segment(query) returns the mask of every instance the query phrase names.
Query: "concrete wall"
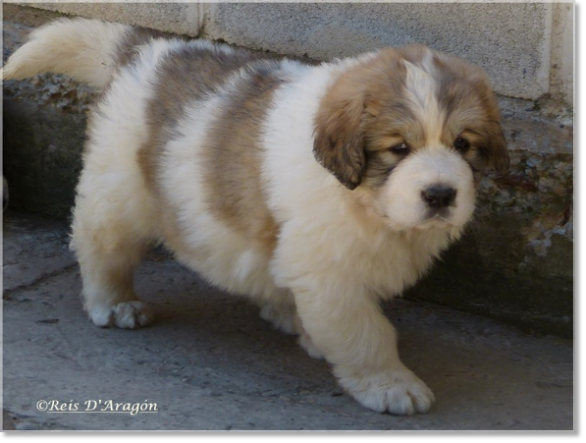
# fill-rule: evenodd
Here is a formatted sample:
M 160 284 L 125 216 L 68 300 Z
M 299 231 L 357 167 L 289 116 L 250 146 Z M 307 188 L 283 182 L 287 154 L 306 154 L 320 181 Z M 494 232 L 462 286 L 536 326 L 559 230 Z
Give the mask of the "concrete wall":
M 28 5 L 63 13 L 127 23 L 193 36 L 202 36 L 256 49 L 326 60 L 336 57 L 349 56 L 383 46 L 394 46 L 414 42 L 421 42 L 439 50 L 460 56 L 483 67 L 489 74 L 499 95 L 529 99 L 537 99 L 547 93 L 569 105 L 573 105 L 573 3 L 567 3 L 398 3 L 195 3 L 128 4 L 70 3 L 27 3 Z
M 553 5 L 553 22 L 551 38 L 551 66 L 550 89 L 552 96 L 558 97 L 567 103 L 573 104 L 574 84 L 574 8 L 573 4 L 563 3 Z

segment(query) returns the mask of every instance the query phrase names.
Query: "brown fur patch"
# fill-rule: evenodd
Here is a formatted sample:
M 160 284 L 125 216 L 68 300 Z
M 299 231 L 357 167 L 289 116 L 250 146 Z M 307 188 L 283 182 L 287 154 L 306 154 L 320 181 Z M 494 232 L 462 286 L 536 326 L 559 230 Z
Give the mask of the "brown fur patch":
M 406 56 L 399 50 L 389 48 L 381 50 L 375 58 L 344 73 L 334 84 L 323 99 L 316 119 L 314 153 L 319 162 L 331 172 L 349 189 L 353 189 L 365 180 L 368 186 L 377 186 L 383 184 L 391 171 L 402 158 L 384 152 L 399 141 L 405 141 L 411 146 L 423 145 L 425 138 L 424 127 L 407 105 L 404 97 L 406 68 L 402 63 Z
M 125 36 L 125 38 L 118 44 L 116 58 L 116 64 L 121 67 L 132 63 L 137 55 L 137 48 L 141 45 L 148 43 L 154 39 L 171 39 L 169 38 L 179 39 L 183 38 L 167 33 L 151 29 L 138 27 L 133 27 Z
M 147 121 L 149 129 L 148 142 L 138 151 L 137 158 L 147 184 L 152 190 L 156 189 L 157 166 L 165 145 L 173 136 L 174 127 L 184 115 L 185 108 L 188 104 L 200 99 L 206 94 L 221 86 L 232 73 L 255 58 L 248 51 L 236 51 L 232 54 L 191 46 L 186 47 L 165 57 L 158 70 L 154 97 L 149 104 L 147 110 Z
M 383 186 L 392 171 L 400 161 L 399 159 L 387 150 L 376 150 L 374 151 L 366 151 L 367 166 L 364 175 L 364 182 L 367 186 L 374 187 Z
M 363 132 L 361 128 L 364 99 L 361 88 L 356 83 L 355 76 L 348 74 L 337 81 L 322 101 L 315 123 L 314 140 L 314 154 L 317 160 L 343 184 L 350 189 L 354 189 L 361 183 L 366 161 L 364 150 Z
M 258 239 L 267 252 L 271 252 L 276 242 L 278 228 L 266 205 L 261 179 L 262 150 L 260 142 L 261 125 L 266 116 L 275 90 L 282 82 L 277 73 L 280 68 L 279 62 L 256 62 L 247 69 L 247 76 L 240 80 L 235 92 L 229 98 L 227 103 L 223 103 L 221 113 L 211 126 L 202 153 L 206 167 L 205 183 L 208 205 L 215 216 L 249 238 Z
M 203 178 L 207 202 L 213 215 L 250 238 L 259 238 L 261 245 L 272 250 L 275 243 L 278 229 L 264 202 L 260 178 L 261 153 L 258 139 L 260 124 L 266 113 L 273 92 L 280 82 L 272 73 L 280 66 L 278 62 L 258 61 L 263 56 L 243 50 L 235 49 L 232 53 L 187 46 L 181 50 L 171 53 L 164 58 L 157 72 L 156 94 L 147 107 L 148 141 L 137 153 L 137 160 L 147 184 L 153 192 L 158 193 L 158 166 L 166 145 L 174 135 L 174 128 L 185 115 L 185 106 L 202 99 L 222 86 L 230 76 L 245 66 L 250 74 L 249 81 L 241 83 L 241 88 L 218 110 L 219 118 L 209 127 L 209 135 L 201 148 L 206 172 Z M 179 230 L 172 217 L 163 216 L 162 222 L 166 240 L 171 244 L 178 241 Z M 173 209 L 161 206 L 161 211 L 171 211 Z
M 503 132 L 500 123 L 500 114 L 492 88 L 486 75 L 481 69 L 449 55 L 434 53 L 434 62 L 438 68 L 436 81 L 439 85 L 438 99 L 441 107 L 447 112 L 443 141 L 446 145 L 451 146 L 456 138 L 465 132 L 472 133 L 466 138 L 471 142 L 473 147 L 465 157 L 472 163 L 475 169 L 482 170 L 487 166 L 491 166 L 501 173 L 505 173 L 509 165 L 509 157 Z

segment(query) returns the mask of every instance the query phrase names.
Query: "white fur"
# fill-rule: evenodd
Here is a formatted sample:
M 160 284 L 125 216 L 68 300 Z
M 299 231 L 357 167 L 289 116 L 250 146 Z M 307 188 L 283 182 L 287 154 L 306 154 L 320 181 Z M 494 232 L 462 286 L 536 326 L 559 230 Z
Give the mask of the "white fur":
M 390 227 L 397 230 L 413 229 L 417 227 L 421 228 L 439 223 L 446 227 L 453 226 L 457 232 L 469 220 L 474 210 L 475 196 L 474 187 L 470 185 L 473 181 L 472 171 L 463 159 L 453 150 L 438 144 L 418 151 L 404 161 L 399 164 L 379 194 L 377 204 L 381 211 L 386 216 Z M 458 190 L 454 207 L 450 208 L 451 218 L 447 220 L 433 219 L 425 224 L 426 205 L 420 195 L 422 189 L 435 184 L 441 184 Z M 401 186 L 408 182 L 410 186 Z
M 67 74 L 91 85 L 97 87 L 103 87 L 110 79 L 115 69 L 114 60 L 117 45 L 132 28 L 125 25 L 110 23 L 106 23 L 83 19 L 71 20 L 64 19 L 38 29 L 31 33 L 26 44 L 13 54 L 3 69 L 3 80 L 28 78 L 40 73 L 49 72 Z
M 135 158 L 146 137 L 145 106 L 152 93 L 156 64 L 171 51 L 191 43 L 158 40 L 142 47 L 138 61 L 114 75 L 110 89 L 93 117 L 76 204 L 73 239 L 83 273 L 85 306 L 95 324 L 132 328 L 146 324 L 152 317 L 147 307 L 137 299 L 132 287 L 132 273 L 149 241 L 164 238 L 179 260 L 228 291 L 252 296 L 262 308 L 260 315 L 282 330 L 300 334 L 300 343 L 313 357 L 326 357 L 343 387 L 362 404 L 377 411 L 405 414 L 428 411 L 434 395 L 399 359 L 395 330 L 379 308 L 378 299 L 398 295 L 421 276 L 445 247 L 460 234 L 475 207 L 472 174 L 463 160 L 439 142 L 440 112 L 434 97 L 433 78 L 421 67 L 407 64 L 410 100 L 437 139 L 397 167 L 388 181 L 374 195 L 360 188 L 350 192 L 316 161 L 312 151 L 314 120 L 322 97 L 339 75 L 351 67 L 376 57 L 376 53 L 312 68 L 284 60 L 280 75 L 289 80 L 276 91 L 271 109 L 262 126 L 262 182 L 270 211 L 280 228 L 277 247 L 270 256 L 253 238 L 244 237 L 210 212 L 200 189 L 204 174 L 198 149 L 230 92 L 249 80 L 245 72 L 235 74 L 222 89 L 191 105 L 175 129 L 178 135 L 166 146 L 160 177 L 161 196 L 148 191 Z M 420 190 L 438 182 L 458 189 L 456 204 L 445 220 L 426 220 Z M 44 65 L 17 72 L 20 65 L 30 63 L 34 46 L 18 51 L 8 64 L 12 77 L 29 75 L 50 68 Z M 85 73 L 90 63 L 81 57 L 72 62 L 58 61 L 59 69 L 95 84 L 105 83 L 102 73 L 96 79 Z M 34 35 L 65 42 L 85 34 L 75 26 L 62 26 L 39 31 Z M 126 28 L 103 28 L 95 24 L 97 31 L 114 33 L 97 47 L 105 54 Z M 67 58 L 67 54 L 55 54 L 54 59 Z

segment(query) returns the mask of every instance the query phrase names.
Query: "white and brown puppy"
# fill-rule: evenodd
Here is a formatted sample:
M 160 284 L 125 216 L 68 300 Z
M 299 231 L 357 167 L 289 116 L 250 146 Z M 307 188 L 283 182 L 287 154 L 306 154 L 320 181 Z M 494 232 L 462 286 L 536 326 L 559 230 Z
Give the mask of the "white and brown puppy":
M 286 332 L 297 333 L 310 355 L 326 357 L 342 387 L 362 404 L 374 410 L 402 414 L 427 411 L 435 397 L 425 384 L 400 362 L 395 331 L 379 307 L 379 301 L 398 295 L 417 280 L 449 244 L 459 238 L 474 211 L 476 187 L 487 167 L 506 170 L 508 156 L 493 92 L 483 71 L 461 60 L 417 45 L 399 49 L 382 49 L 359 57 L 310 66 L 291 60 L 263 60 L 257 55 L 208 42 L 164 38 L 126 26 L 79 19 L 56 22 L 33 32 L 29 41 L 11 57 L 4 69 L 4 79 L 27 77 L 46 71 L 66 74 L 104 89 L 90 119 L 82 173 L 78 187 L 73 226 L 73 243 L 82 271 L 84 305 L 95 325 L 133 328 L 148 324 L 153 317 L 150 308 L 139 300 L 133 289 L 133 273 L 148 245 L 163 241 L 182 262 L 227 291 L 252 297 L 261 307 L 261 316 Z

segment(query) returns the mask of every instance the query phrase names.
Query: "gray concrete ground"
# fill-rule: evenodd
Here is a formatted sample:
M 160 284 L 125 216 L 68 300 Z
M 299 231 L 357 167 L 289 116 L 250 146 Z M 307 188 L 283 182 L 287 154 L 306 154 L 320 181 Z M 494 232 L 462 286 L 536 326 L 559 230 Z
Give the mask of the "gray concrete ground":
M 573 348 L 570 340 L 549 336 L 531 336 L 492 320 L 433 305 L 401 300 L 388 305 L 386 311 L 400 333 L 400 347 L 404 361 L 434 389 L 437 400 L 429 413 L 406 418 L 375 413 L 360 406 L 337 386 L 325 362 L 311 359 L 297 346 L 294 338 L 273 330 L 258 317 L 257 309 L 242 298 L 232 297 L 213 288 L 163 254 L 152 254 L 140 269 L 136 279 L 139 294 L 155 306 L 159 318 L 153 326 L 135 331 L 96 328 L 86 317 L 79 302 L 80 274 L 68 247 L 67 226 L 31 216 L 4 213 L 4 355 L 4 429 L 31 430 L 450 430 L 571 430 L 573 426 Z M 132 415 L 127 412 L 111 413 L 115 403 L 157 406 L 157 411 Z M 93 413 L 80 413 L 99 402 Z

